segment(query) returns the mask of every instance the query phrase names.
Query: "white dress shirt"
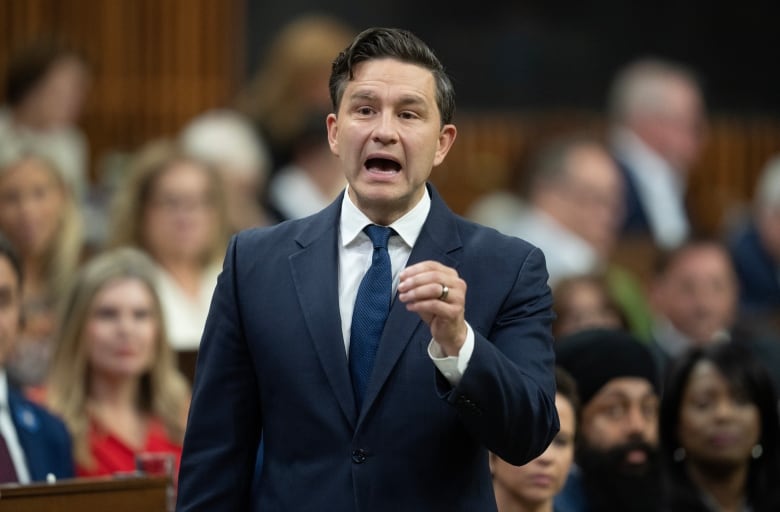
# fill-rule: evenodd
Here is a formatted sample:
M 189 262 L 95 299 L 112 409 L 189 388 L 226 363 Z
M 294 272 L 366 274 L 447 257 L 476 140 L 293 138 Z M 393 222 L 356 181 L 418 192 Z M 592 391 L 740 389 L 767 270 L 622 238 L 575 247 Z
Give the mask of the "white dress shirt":
M 374 223 L 351 202 L 347 189 L 343 197 L 339 231 L 339 264 L 338 287 L 342 330 L 346 353 L 349 354 L 352 315 L 360 283 L 371 264 L 373 252 L 373 244 L 367 234 L 362 231 L 364 227 Z M 400 278 L 400 272 L 405 266 L 430 210 L 431 201 L 427 191 L 420 202 L 410 211 L 390 225 L 398 236 L 391 236 L 388 242 L 388 251 L 391 261 L 392 283 L 392 296 L 395 297 Z M 467 323 L 468 331 L 466 341 L 460 350 L 458 356 L 445 356 L 439 344 L 432 339 L 428 348 L 429 355 L 438 369 L 453 386 L 457 385 L 466 369 L 474 347 L 474 332 Z
M 15 426 L 12 419 L 8 401 L 8 386 L 6 373 L 4 369 L 0 369 L 0 432 L 5 440 L 7 446 L 20 484 L 30 483 L 30 477 L 24 453 L 18 438 Z
M 156 283 L 166 326 L 168 341 L 175 350 L 198 350 L 210 305 L 211 300 L 221 268 L 220 264 L 213 264 L 205 268 L 201 277 L 200 288 L 197 297 L 193 298 L 179 285 L 167 270 L 157 264 L 157 279 Z
M 496 228 L 505 234 L 521 238 L 536 246 L 544 253 L 549 276 L 548 285 L 553 287 L 563 278 L 590 273 L 600 270 L 604 263 L 594 248 L 585 240 L 559 223 L 554 218 L 538 208 L 528 207 L 523 214 Z
M 291 164 L 279 170 L 269 184 L 269 196 L 271 204 L 287 219 L 298 219 L 314 214 L 326 207 L 332 202 L 332 197 L 325 197 L 308 174 L 301 168 Z
M 684 202 L 686 184 L 680 172 L 674 169 L 659 155 L 644 143 L 637 135 L 625 129 L 616 129 L 612 135 L 612 146 L 617 158 L 625 164 L 636 185 L 638 195 L 648 219 L 654 240 L 662 247 L 668 249 L 676 247 L 687 238 L 690 228 Z
M 670 320 L 662 315 L 656 315 L 653 324 L 652 338 L 661 350 L 672 359 L 676 359 L 680 357 L 690 348 L 696 346 L 701 345 L 701 341 L 697 342 L 675 327 Z M 720 329 L 714 333 L 710 342 L 726 342 L 731 341 L 731 336 L 728 330 L 724 329 Z
M 12 112 L 3 106 L 0 110 L 0 140 L 16 140 L 32 147 L 38 152 L 53 162 L 65 180 L 72 188 L 74 195 L 79 202 L 83 201 L 86 196 L 88 185 L 87 166 L 88 154 L 87 139 L 81 131 L 74 126 L 68 126 L 48 131 L 41 131 L 33 130 L 15 123 Z

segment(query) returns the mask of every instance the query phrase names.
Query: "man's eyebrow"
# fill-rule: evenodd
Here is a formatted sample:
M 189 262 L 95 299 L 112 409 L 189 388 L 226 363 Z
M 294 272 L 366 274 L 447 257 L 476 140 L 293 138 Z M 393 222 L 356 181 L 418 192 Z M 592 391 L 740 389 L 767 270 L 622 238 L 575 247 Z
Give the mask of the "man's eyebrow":
M 353 101 L 356 100 L 374 100 L 378 96 L 374 92 L 366 90 L 359 90 L 354 92 L 349 96 L 349 100 Z
M 427 103 L 423 97 L 416 95 L 405 95 L 400 98 L 399 103 L 401 105 L 415 105 L 426 106 Z
M 378 96 L 375 92 L 367 90 L 359 90 L 352 93 L 349 97 L 349 101 L 371 101 L 376 100 Z M 407 94 L 400 97 L 398 104 L 403 106 L 410 105 L 426 105 L 426 100 L 421 96 L 414 94 Z

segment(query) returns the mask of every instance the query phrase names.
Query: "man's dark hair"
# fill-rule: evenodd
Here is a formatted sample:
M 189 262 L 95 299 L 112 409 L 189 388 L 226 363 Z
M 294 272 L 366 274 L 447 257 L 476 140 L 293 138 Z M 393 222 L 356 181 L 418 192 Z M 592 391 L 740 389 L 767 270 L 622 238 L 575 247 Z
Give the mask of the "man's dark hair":
M 721 239 L 706 234 L 694 233 L 680 245 L 674 248 L 659 252 L 656 256 L 653 269 L 656 276 L 660 276 L 664 274 L 690 251 L 705 248 L 711 248 L 720 251 L 730 261 L 727 248 Z
M 556 184 L 566 180 L 571 173 L 568 159 L 574 151 L 583 148 L 595 148 L 605 150 L 602 142 L 595 136 L 587 132 L 573 132 L 558 135 L 546 140 L 530 155 L 528 167 L 526 173 L 514 171 L 520 177 L 517 184 L 523 197 L 531 200 L 539 188 L 544 185 Z
M 19 49 L 12 56 L 7 67 L 5 85 L 5 95 L 7 104 L 13 107 L 17 107 L 43 79 L 56 63 L 63 59 L 72 58 L 87 66 L 87 60 L 77 49 L 63 42 L 53 39 L 42 39 Z
M 351 44 L 339 54 L 333 63 L 329 84 L 329 88 L 334 111 L 338 111 L 347 82 L 353 79 L 355 66 L 361 62 L 375 59 L 390 58 L 421 66 L 431 71 L 435 79 L 437 104 L 441 117 L 442 124 L 452 123 L 455 109 L 454 88 L 441 63 L 430 48 L 421 40 L 409 31 L 391 28 L 370 28 L 357 35 Z

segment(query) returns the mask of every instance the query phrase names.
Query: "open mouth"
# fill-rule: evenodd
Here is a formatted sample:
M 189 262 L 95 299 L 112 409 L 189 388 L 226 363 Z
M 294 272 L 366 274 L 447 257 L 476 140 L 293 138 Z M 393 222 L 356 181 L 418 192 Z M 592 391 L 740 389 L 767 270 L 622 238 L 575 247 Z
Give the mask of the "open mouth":
M 392 173 L 396 173 L 400 171 L 401 167 L 400 163 L 394 160 L 386 158 L 368 158 L 364 165 L 367 170 L 375 172 Z

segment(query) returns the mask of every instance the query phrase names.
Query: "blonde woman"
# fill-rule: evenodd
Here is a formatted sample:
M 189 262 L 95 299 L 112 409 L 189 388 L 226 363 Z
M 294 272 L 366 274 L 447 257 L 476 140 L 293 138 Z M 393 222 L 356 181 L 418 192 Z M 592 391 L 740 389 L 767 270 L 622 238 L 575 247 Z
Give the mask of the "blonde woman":
M 9 375 L 19 384 L 26 387 L 38 385 L 43 381 L 51 350 L 50 340 L 54 330 L 55 307 L 80 261 L 83 249 L 83 229 L 81 217 L 71 189 L 58 169 L 54 164 L 31 147 L 6 138 L 0 144 L 0 229 L 17 249 L 22 260 L 23 276 L 23 307 L 24 327 L 16 351 L 9 362 Z
M 161 307 L 154 285 L 154 268 L 148 258 L 137 249 L 125 248 L 98 255 L 79 272 L 62 308 L 61 327 L 52 363 L 47 395 L 48 406 L 63 418 L 72 435 L 78 476 L 92 476 L 134 470 L 135 455 L 141 452 L 159 452 L 175 454 L 178 466 L 190 394 L 186 379 L 175 367 L 173 354 L 167 341 Z
M 109 247 L 133 246 L 143 250 L 155 260 L 157 287 L 168 326 L 168 337 L 175 350 L 196 350 L 199 344 L 211 298 L 221 266 L 229 231 L 223 190 L 217 170 L 185 153 L 174 143 L 163 140 L 152 142 L 142 148 L 129 167 L 124 183 L 118 191 L 114 207 L 112 236 Z
M 331 112 L 331 101 L 328 90 L 328 83 L 334 56 L 349 45 L 355 33 L 352 27 L 335 17 L 318 14 L 307 14 L 294 19 L 280 29 L 273 39 L 261 65 L 248 85 L 238 96 L 236 108 L 253 120 L 270 146 L 274 167 L 278 168 L 290 162 L 295 143 L 304 131 L 312 113 Z

